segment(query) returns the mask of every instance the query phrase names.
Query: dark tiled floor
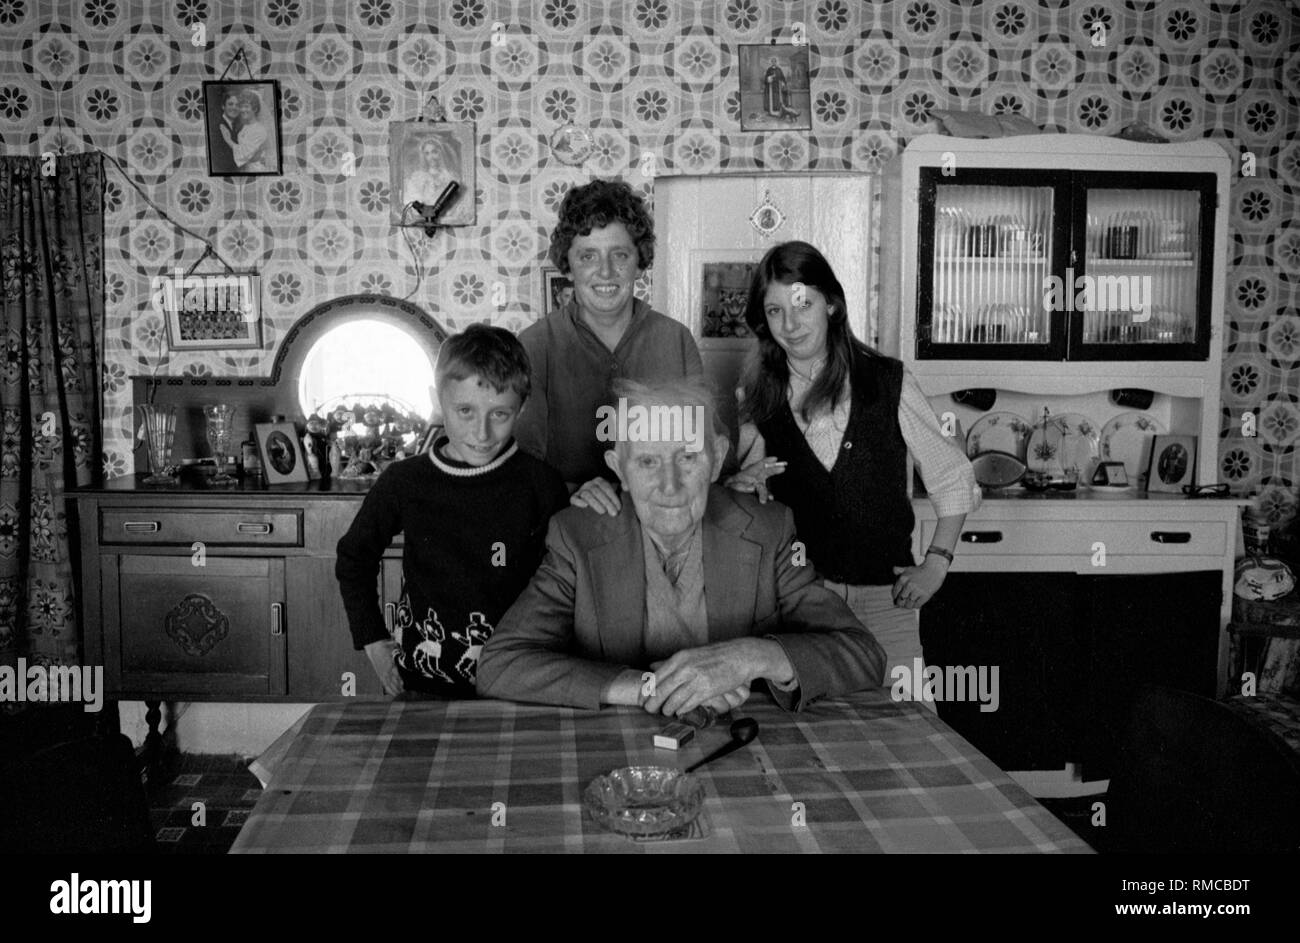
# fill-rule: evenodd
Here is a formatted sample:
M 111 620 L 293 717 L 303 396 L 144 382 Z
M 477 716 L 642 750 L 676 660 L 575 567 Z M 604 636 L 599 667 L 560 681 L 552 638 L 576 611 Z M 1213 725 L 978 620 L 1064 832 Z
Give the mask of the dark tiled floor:
M 170 763 L 159 784 L 148 789 L 151 822 L 158 852 L 164 854 L 223 854 L 228 851 L 262 791 L 260 783 L 247 768 L 247 761 L 239 757 L 181 754 Z M 203 825 L 196 824 L 197 812 L 194 803 L 202 803 Z

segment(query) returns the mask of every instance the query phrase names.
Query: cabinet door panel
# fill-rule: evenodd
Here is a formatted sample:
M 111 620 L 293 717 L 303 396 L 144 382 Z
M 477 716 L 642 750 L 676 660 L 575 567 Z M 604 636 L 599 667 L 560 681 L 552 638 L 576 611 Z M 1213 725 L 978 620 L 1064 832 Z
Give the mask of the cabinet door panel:
M 116 559 L 116 586 L 106 586 L 107 603 L 117 611 L 120 628 L 119 666 L 122 689 L 165 693 L 192 691 L 274 695 L 285 693 L 284 636 L 274 631 L 285 624 L 283 561 L 258 558 L 224 558 L 207 555 L 203 566 L 195 566 L 190 556 L 122 555 Z
M 1084 747 L 1085 779 L 1104 778 L 1111 774 L 1117 745 L 1130 721 L 1130 712 L 1140 686 L 1149 683 L 1171 687 L 1208 697 L 1215 697 L 1222 574 L 1216 571 L 1130 576 L 1079 576 L 1080 602 L 1090 636 L 1087 698 L 1080 702 L 1081 742 Z
M 1070 705 L 1076 699 L 1079 635 L 1073 598 L 1074 575 L 1042 573 L 994 574 L 951 573 L 939 593 L 921 610 L 921 637 L 927 666 L 998 668 L 998 705 L 995 711 L 980 711 L 980 703 L 939 703 L 939 716 L 1005 770 L 1059 769 L 1071 760 Z
M 394 631 L 394 624 L 396 617 L 396 608 L 401 598 L 403 586 L 402 561 L 400 557 L 394 558 L 385 558 L 382 563 L 381 574 L 381 603 L 384 609 L 385 623 L 390 633 Z
M 918 198 L 918 262 L 916 355 L 918 359 L 1051 360 L 1065 358 L 1065 320 L 1062 310 L 1043 304 L 1049 279 L 1066 268 L 1068 241 L 1069 174 L 1062 171 L 1012 171 L 983 168 L 921 168 Z
M 335 560 L 332 556 L 291 559 L 289 575 L 289 595 L 295 615 L 288 636 L 289 692 L 292 696 L 313 701 L 343 698 L 344 674 L 351 673 L 355 682 L 355 696 L 381 696 L 382 692 L 379 682 L 364 653 L 354 650 L 338 582 L 334 574 Z
M 1204 360 L 1208 357 L 1214 246 L 1216 179 L 1213 173 L 1073 173 L 1073 286 L 1087 303 L 1076 307 L 1070 322 L 1070 355 L 1072 359 L 1125 360 Z

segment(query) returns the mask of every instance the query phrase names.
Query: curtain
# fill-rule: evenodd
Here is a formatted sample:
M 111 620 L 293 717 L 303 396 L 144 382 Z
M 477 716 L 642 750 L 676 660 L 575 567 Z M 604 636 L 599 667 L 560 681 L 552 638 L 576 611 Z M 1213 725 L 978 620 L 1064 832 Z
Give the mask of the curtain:
M 0 157 L 0 285 L 4 294 L 0 322 L 0 548 L 0 664 L 75 665 L 79 664 L 81 633 L 77 623 L 76 534 L 69 534 L 68 490 L 97 481 L 101 474 L 101 393 L 96 338 L 104 308 L 103 231 L 104 169 L 100 153 L 85 153 L 44 160 L 40 157 Z

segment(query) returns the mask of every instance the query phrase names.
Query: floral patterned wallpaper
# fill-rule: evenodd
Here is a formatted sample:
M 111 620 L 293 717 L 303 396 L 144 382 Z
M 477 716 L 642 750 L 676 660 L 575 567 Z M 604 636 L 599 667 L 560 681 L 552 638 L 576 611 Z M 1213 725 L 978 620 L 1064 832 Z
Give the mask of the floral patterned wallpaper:
M 324 299 L 361 290 L 404 296 L 415 287 L 415 266 L 401 235 L 388 224 L 387 122 L 415 118 L 432 91 L 455 120 L 477 123 L 478 225 L 443 233 L 423 246 L 428 275 L 413 297 L 451 330 L 482 319 L 518 330 L 540 315 L 545 238 L 566 187 L 591 175 L 625 175 L 649 193 L 653 180 L 639 172 L 650 153 L 659 173 L 878 168 L 913 136 L 937 129 L 929 111 L 949 107 L 1026 115 L 1047 130 L 1109 134 L 1138 119 L 1173 140 L 1213 137 L 1233 155 L 1253 154 L 1256 175 L 1236 177 L 1231 201 L 1221 477 L 1263 492 L 1262 503 L 1276 521 L 1295 516 L 1300 426 L 1300 322 L 1296 309 L 1300 270 L 1300 12 L 1288 0 L 983 0 L 605 0 L 445 0 L 309 0 L 136 2 L 124 0 L 0 0 L 0 143 L 7 154 L 98 148 L 116 157 L 154 200 L 182 224 L 213 239 L 227 260 L 264 273 L 264 350 L 259 353 L 169 353 L 161 343 L 163 326 L 145 302 L 150 277 L 193 262 L 201 249 L 164 222 L 110 167 L 108 196 L 105 466 L 111 477 L 131 471 L 128 375 L 140 373 L 241 376 L 261 374 L 293 320 Z M 285 174 L 277 178 L 217 178 L 207 176 L 200 82 L 218 76 L 242 46 L 256 76 L 281 81 Z M 736 46 L 790 40 L 799 33 L 811 44 L 813 131 L 741 133 Z M 567 167 L 549 154 L 550 133 L 570 121 L 591 130 L 595 149 L 583 168 Z M 1237 435 L 1242 410 L 1259 409 L 1259 436 Z M 356 156 L 355 175 L 342 174 L 348 152 Z M 207 44 L 194 45 L 201 24 Z

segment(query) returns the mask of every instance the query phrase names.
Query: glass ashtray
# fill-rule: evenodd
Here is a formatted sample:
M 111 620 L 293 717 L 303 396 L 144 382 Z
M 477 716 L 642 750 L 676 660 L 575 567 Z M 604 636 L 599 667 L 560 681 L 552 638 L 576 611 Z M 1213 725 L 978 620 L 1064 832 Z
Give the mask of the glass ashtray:
M 594 778 L 584 791 L 583 802 L 594 821 L 605 829 L 628 836 L 656 836 L 679 830 L 691 824 L 701 812 L 704 795 L 703 783 L 695 776 L 672 767 L 644 766 L 619 768 Z

